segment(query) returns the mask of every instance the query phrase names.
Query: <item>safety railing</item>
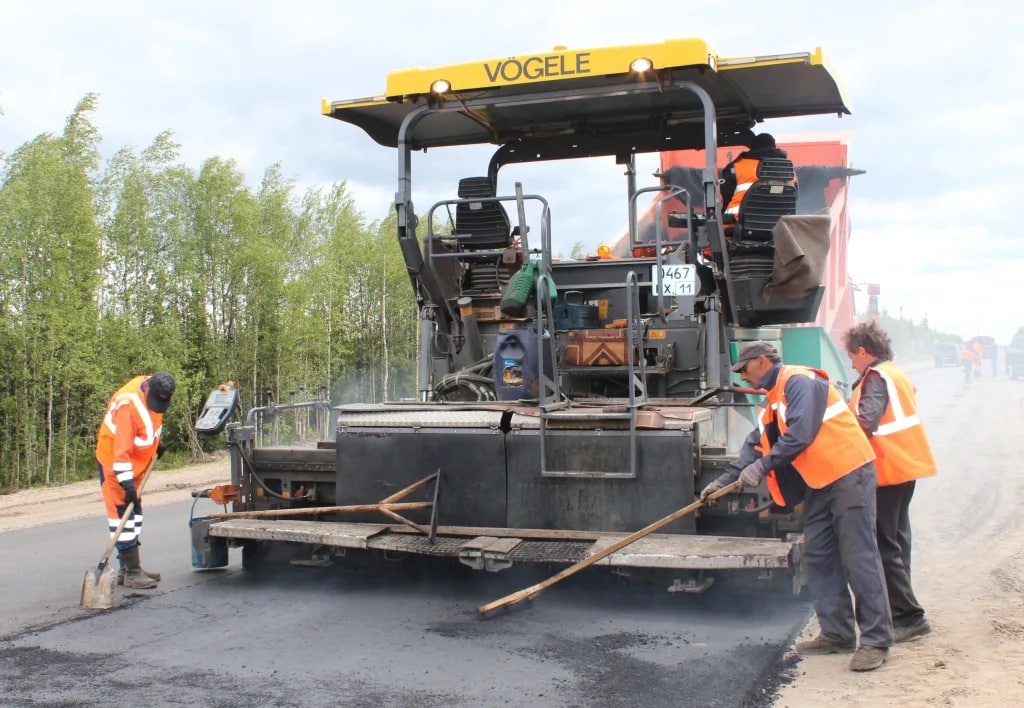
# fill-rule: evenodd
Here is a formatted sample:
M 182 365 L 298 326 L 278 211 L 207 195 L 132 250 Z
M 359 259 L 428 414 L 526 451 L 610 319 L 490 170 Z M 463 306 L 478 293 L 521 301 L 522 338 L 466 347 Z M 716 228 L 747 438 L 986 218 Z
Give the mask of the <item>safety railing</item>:
M 637 411 L 647 400 L 647 382 L 646 361 L 643 350 L 644 332 L 639 296 L 639 279 L 634 271 L 629 271 L 626 278 L 627 322 L 626 332 L 628 400 L 625 413 L 602 411 L 596 417 L 592 411 L 572 412 L 568 403 L 561 401 L 557 363 L 552 361 L 552 380 L 544 372 L 545 355 L 553 360 L 553 349 L 544 345 L 544 324 L 554 322 L 550 291 L 551 277 L 544 272 L 537 280 L 537 332 L 540 391 L 539 410 L 539 450 L 542 477 L 617 479 L 633 479 L 637 477 L 638 459 Z M 581 470 L 556 470 L 548 468 L 547 441 L 548 422 L 554 419 L 563 422 L 573 420 L 598 422 L 612 420 L 628 421 L 629 471 Z M 549 390 L 553 398 L 547 396 Z
M 523 194 L 521 183 L 515 182 L 515 195 L 444 200 L 433 203 L 427 214 L 426 262 L 431 274 L 438 283 L 442 280 L 437 268 L 437 261 L 446 259 L 496 261 L 501 258 L 502 249 L 490 249 L 476 250 L 461 248 L 439 253 L 435 251 L 434 215 L 437 210 L 443 207 L 455 207 L 479 203 L 491 203 L 514 202 L 516 206 L 517 222 L 515 233 L 519 241 L 524 264 L 530 259 L 529 230 L 526 220 L 525 203 L 529 201 L 539 202 L 541 209 L 541 257 L 542 267 L 550 268 L 550 207 L 544 196 Z M 444 304 L 452 323 L 461 321 L 450 299 L 445 299 Z M 451 235 L 451 240 L 458 244 L 458 239 Z M 439 235 L 440 238 L 447 239 L 447 235 Z

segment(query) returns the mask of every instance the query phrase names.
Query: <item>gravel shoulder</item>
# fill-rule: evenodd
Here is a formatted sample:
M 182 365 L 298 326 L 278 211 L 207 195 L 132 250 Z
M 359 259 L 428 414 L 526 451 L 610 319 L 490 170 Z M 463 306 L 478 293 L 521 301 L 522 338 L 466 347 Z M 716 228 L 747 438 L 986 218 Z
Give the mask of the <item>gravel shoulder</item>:
M 91 480 L 58 487 L 38 488 L 0 495 L 0 532 L 13 531 L 89 517 L 104 517 L 105 512 L 98 482 Z M 159 463 L 154 468 L 143 494 L 144 504 L 148 507 L 190 500 L 192 490 L 229 482 L 229 464 L 226 456 L 216 461 L 161 471 Z
M 939 476 L 919 481 L 911 508 L 914 543 L 913 577 L 916 594 L 926 609 L 933 630 L 930 635 L 895 647 L 887 664 L 878 671 L 860 675 L 847 670 L 848 655 L 803 658 L 795 665 L 790 683 L 781 688 L 775 706 L 790 708 L 809 708 L 827 705 L 862 706 L 1024 706 L 1024 515 L 1019 504 L 1024 495 L 1024 479 L 1020 467 L 1024 454 L 1021 420 L 1024 416 L 1024 384 L 986 375 L 967 386 L 957 370 L 947 369 L 914 373 L 926 426 L 940 468 Z M 817 629 L 812 621 L 803 636 L 813 636 Z

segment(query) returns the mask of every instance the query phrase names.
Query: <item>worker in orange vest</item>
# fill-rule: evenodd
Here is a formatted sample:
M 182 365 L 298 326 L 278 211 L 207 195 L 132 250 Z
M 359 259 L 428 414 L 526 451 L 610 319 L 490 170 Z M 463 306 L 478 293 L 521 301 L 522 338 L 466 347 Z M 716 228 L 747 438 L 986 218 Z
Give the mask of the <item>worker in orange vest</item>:
M 974 372 L 975 364 L 978 358 L 970 342 L 966 342 L 962 346 L 959 352 L 959 359 L 964 370 L 964 380 L 969 383 L 972 381 Z
M 765 158 L 788 158 L 787 153 L 777 147 L 774 137 L 767 133 L 761 133 L 750 139 L 749 150 L 742 152 L 738 157 L 723 168 L 720 191 L 724 208 L 723 213 L 734 220 L 738 219 L 740 206 L 747 190 L 758 181 L 757 172 L 761 160 Z
M 860 644 L 850 662 L 850 670 L 867 671 L 882 666 L 893 642 L 893 628 L 881 559 L 875 537 L 875 455 L 855 416 L 825 372 L 801 366 L 784 365 L 772 344 L 758 340 L 743 345 L 732 370 L 753 386 L 768 391 L 758 411 L 758 425 L 746 439 L 736 460 L 728 465 L 725 472 L 700 493 L 702 499 L 738 479 L 746 487 L 760 487 L 763 481 L 776 504 L 790 507 L 801 501 L 798 494 L 803 493 L 804 515 L 804 542 L 803 565 L 822 633 L 817 638 L 795 645 L 801 654 L 829 654 L 853 651 L 857 640 L 856 628 L 860 627 Z M 802 483 L 802 489 L 795 488 L 793 478 Z M 849 591 L 856 597 L 856 613 Z
M 162 420 L 175 389 L 175 381 L 172 374 L 161 372 L 150 376 L 137 376 L 126 383 L 114 393 L 109 402 L 97 436 L 96 455 L 98 470 L 110 534 L 114 534 L 129 504 L 133 504 L 133 508 L 116 542 L 120 560 L 119 583 L 135 589 L 152 589 L 162 577 L 159 573 L 142 570 L 139 549 L 143 518 L 141 499 L 137 488 L 152 460 L 164 452 L 161 442 Z
M 911 584 L 911 532 L 909 510 L 917 479 L 937 475 L 938 469 L 918 411 L 915 388 L 910 378 L 892 360 L 891 338 L 873 321 L 856 325 L 843 334 L 843 342 L 853 367 L 860 375 L 854 385 L 850 403 L 875 452 L 878 483 L 876 535 L 884 569 L 894 627 L 894 642 L 905 642 L 929 633 L 931 629 Z
M 981 376 L 982 368 L 984 357 L 984 345 L 978 340 L 974 340 L 971 348 L 975 355 L 974 364 L 974 371 L 976 376 Z

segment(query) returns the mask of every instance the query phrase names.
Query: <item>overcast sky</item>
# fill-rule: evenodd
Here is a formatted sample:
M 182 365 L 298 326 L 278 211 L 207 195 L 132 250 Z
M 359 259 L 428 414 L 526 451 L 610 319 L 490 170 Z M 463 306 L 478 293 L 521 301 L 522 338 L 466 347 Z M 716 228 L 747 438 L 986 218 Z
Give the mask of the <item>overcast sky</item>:
M 101 94 L 96 120 L 108 156 L 125 144 L 141 150 L 162 130 L 173 130 L 185 162 L 195 167 L 212 155 L 234 159 L 255 185 L 268 165 L 280 161 L 299 187 L 347 180 L 368 219 L 384 217 L 395 190 L 395 156 L 351 126 L 320 116 L 319 99 L 343 99 L 382 94 L 387 71 L 414 66 L 430 66 L 545 51 L 558 44 L 580 48 L 699 36 L 723 57 L 806 51 L 820 45 L 847 89 L 855 115 L 769 123 L 764 128 L 776 132 L 853 130 L 852 162 L 869 173 L 852 181 L 851 278 L 882 284 L 881 306 L 964 336 L 989 333 L 1005 343 L 1024 320 L 1024 240 L 1016 207 L 1023 197 L 1021 127 L 1024 123 L 1024 14 L 1018 2 L 910 1 L 711 3 L 640 3 L 520 0 L 513 3 L 448 0 L 291 2 L 12 2 L 0 3 L 0 150 L 9 151 L 42 132 L 60 132 L 65 117 L 88 91 Z M 563 178 L 556 185 L 539 180 L 524 187 L 551 197 L 556 243 L 564 249 L 579 239 L 591 246 L 618 233 L 625 221 L 612 217 L 603 235 L 573 214 L 602 214 L 604 198 L 568 203 L 579 190 Z M 426 164 L 414 162 L 418 178 L 437 168 L 441 179 L 415 203 L 419 211 L 454 186 L 457 178 L 483 172 L 489 152 L 433 152 Z

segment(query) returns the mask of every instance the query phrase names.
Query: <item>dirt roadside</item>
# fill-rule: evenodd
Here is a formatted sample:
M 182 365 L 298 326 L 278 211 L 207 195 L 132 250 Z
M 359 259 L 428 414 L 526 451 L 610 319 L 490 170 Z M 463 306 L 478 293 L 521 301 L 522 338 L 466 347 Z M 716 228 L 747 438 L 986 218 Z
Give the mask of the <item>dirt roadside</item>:
M 1019 505 L 1024 493 L 1024 476 L 1019 467 L 1024 459 L 1024 437 L 1020 434 L 1024 412 L 1024 385 L 1001 378 L 982 377 L 967 387 L 956 372 L 936 372 L 926 380 L 947 387 L 941 403 L 925 420 L 940 471 L 939 477 L 919 481 L 911 508 L 914 537 L 913 586 L 934 630 L 930 635 L 895 647 L 887 664 L 877 671 L 861 675 L 847 670 L 848 655 L 803 658 L 796 664 L 790 685 L 783 685 L 774 704 L 779 708 L 813 708 L 829 705 L 914 708 L 924 706 L 1024 706 L 1024 513 Z M 803 637 L 813 636 L 817 629 L 813 622 Z
M 65 486 L 24 490 L 0 496 L 0 533 L 89 517 L 103 517 L 105 513 L 98 481 L 90 480 Z M 159 464 L 154 468 L 143 495 L 146 507 L 190 500 L 190 491 L 228 482 L 230 477 L 227 456 L 217 461 L 161 471 Z

